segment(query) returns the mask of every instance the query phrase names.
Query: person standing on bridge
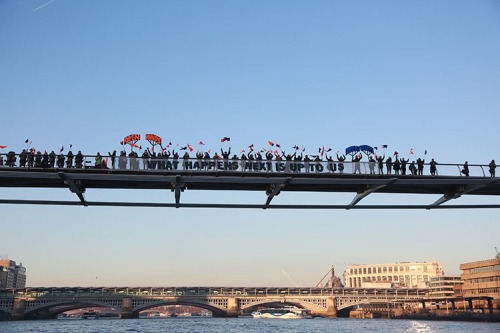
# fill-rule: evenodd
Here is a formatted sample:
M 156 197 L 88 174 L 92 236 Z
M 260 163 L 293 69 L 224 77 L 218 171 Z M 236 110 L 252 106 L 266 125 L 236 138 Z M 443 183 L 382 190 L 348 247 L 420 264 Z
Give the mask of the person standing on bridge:
M 379 174 L 383 174 L 383 162 L 385 158 L 385 155 L 381 156 L 376 156 L 376 160 L 378 164 L 378 170 Z
M 432 158 L 430 164 L 429 162 L 430 168 L 430 172 L 432 176 L 436 176 L 437 174 L 437 165 L 438 163 L 433 159 Z
M 95 168 L 101 168 L 102 166 L 102 157 L 99 152 L 98 152 L 95 158 Z
M 344 167 L 344 163 L 342 162 L 344 162 L 346 158 L 345 155 L 339 156 L 338 151 L 337 153 L 337 159 L 339 163 L 338 164 L 338 169 L 341 175 L 342 174 L 343 174 Z
M 388 176 L 390 173 L 391 175 L 392 167 L 392 159 L 390 155 L 386 160 L 386 166 Z
M 423 174 L 425 159 L 418 158 L 417 161 L 417 174 L 421 176 L 422 174 L 423 176 Z
M 376 162 L 372 156 L 370 156 L 369 159 L 368 163 L 370 172 L 371 175 L 375 174 L 375 170 L 374 172 Z
M 461 171 L 461 173 L 468 177 L 469 176 L 469 172 L 468 161 L 465 161 L 463 168 Z
M 496 167 L 495 160 L 492 160 L 489 164 L 489 170 L 491 177 L 495 177 L 495 171 Z

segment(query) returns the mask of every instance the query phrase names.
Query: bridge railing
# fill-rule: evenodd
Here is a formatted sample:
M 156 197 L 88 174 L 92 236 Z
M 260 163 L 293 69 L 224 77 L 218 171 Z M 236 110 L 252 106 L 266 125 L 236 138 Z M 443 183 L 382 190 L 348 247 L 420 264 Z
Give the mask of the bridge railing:
M 161 173 L 167 172 L 194 173 L 236 173 L 262 174 L 271 173 L 294 174 L 310 174 L 381 175 L 394 175 L 414 177 L 431 175 L 429 163 L 424 163 L 419 173 L 417 163 L 408 162 L 404 170 L 394 171 L 394 165 L 389 173 L 385 162 L 381 172 L 377 163 L 365 161 L 361 162 L 340 161 L 311 161 L 261 160 L 223 159 L 171 158 L 159 158 L 124 156 L 110 157 L 102 156 L 96 160 L 96 155 L 82 155 L 79 161 L 74 155 L 68 159 L 68 155 L 58 155 L 52 158 L 36 155 L 32 157 L 8 153 L 10 154 L 0 154 L 0 168 L 22 168 L 36 171 L 43 170 L 48 171 L 74 169 L 90 170 L 95 169 L 103 169 L 111 171 Z M 450 164 L 446 163 L 436 165 L 436 176 L 464 176 L 464 164 Z M 475 177 L 490 177 L 489 166 L 480 164 L 468 164 L 469 175 Z
M 209 296 L 234 297 L 287 297 L 332 296 L 347 296 L 355 298 L 388 299 L 386 298 L 413 299 L 421 298 L 428 294 L 428 289 L 415 289 L 409 288 L 387 289 L 363 288 L 364 289 L 346 288 L 312 288 L 264 287 L 256 288 L 240 287 L 238 288 L 232 287 L 124 287 L 39 287 L 37 288 L 8 289 L 0 290 L 0 298 L 12 298 L 16 297 L 25 298 L 62 298 L 91 297 L 95 298 L 112 297 L 128 297 L 132 296 L 147 297 L 196 297 L 201 296 L 205 297 Z

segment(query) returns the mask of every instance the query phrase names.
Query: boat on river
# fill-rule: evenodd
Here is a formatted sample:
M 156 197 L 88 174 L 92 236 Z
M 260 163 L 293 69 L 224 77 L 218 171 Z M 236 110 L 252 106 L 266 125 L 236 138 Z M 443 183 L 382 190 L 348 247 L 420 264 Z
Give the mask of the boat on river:
M 295 307 L 284 307 L 282 308 L 267 308 L 252 312 L 253 318 L 260 319 L 308 319 L 313 318 L 308 310 Z

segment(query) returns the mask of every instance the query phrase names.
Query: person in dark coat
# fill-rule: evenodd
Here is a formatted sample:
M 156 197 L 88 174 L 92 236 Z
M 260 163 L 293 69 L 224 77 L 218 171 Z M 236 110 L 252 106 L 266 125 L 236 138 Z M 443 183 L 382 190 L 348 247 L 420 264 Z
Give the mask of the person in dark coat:
M 495 160 L 492 160 L 489 164 L 489 170 L 491 177 L 495 177 L 495 171 L 496 167 Z
M 391 174 L 392 169 L 392 165 L 393 165 L 391 156 L 389 156 L 386 160 L 386 167 L 388 176 L 390 174 Z
M 381 156 L 377 156 L 376 159 L 376 160 L 378 164 L 378 170 L 379 174 L 383 174 L 383 162 L 385 159 L 385 155 Z
M 423 175 L 423 174 L 425 159 L 418 158 L 417 161 L 417 174 L 419 175 Z
M 429 164 L 430 166 L 430 172 L 432 176 L 436 176 L 437 174 L 437 164 L 438 164 L 433 158 Z
M 469 172 L 468 161 L 465 161 L 463 168 L 461 171 L 461 173 L 468 177 L 469 176 Z

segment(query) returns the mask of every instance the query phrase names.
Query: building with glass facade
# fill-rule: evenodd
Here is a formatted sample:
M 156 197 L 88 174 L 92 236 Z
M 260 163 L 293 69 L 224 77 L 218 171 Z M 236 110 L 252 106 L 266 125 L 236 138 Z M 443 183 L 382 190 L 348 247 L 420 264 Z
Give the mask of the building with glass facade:
M 17 265 L 15 261 L 10 260 L 6 259 L 0 259 L 0 289 L 13 288 L 26 288 L 26 268 L 22 266 L 22 264 Z

